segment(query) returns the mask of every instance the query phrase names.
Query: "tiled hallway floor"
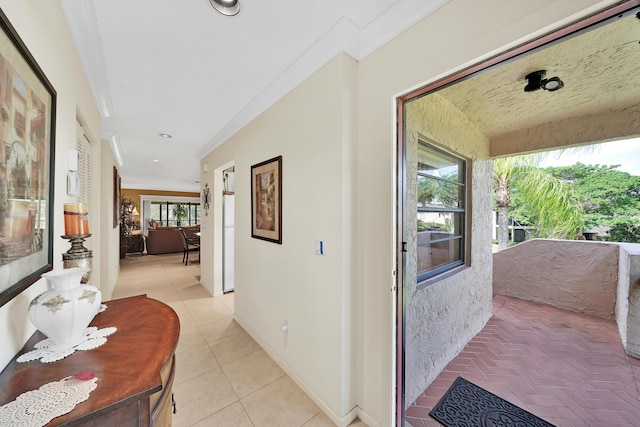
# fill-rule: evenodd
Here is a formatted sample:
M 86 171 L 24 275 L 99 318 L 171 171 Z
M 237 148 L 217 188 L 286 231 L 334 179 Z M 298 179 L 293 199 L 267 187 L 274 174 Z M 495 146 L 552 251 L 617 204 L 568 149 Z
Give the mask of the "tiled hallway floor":
M 143 294 L 166 303 L 174 309 L 180 318 L 181 330 L 176 356 L 176 376 L 173 390 L 178 411 L 173 417 L 173 425 L 177 427 L 195 426 L 200 427 L 317 427 L 334 425 L 313 402 L 233 319 L 234 293 L 212 298 L 199 284 L 200 267 L 197 262 L 184 266 L 181 253 L 164 255 L 128 255 L 121 263 L 121 268 L 113 299 Z M 367 427 L 364 423 L 356 420 L 351 427 Z
M 591 427 L 640 426 L 640 361 L 624 355 L 616 323 L 543 305 L 497 296 L 494 300 L 494 315 L 485 327 L 443 371 L 407 411 L 407 423 L 413 427 L 440 426 L 428 414 L 458 375 L 560 427 L 570 426 Z M 233 319 L 233 293 L 213 299 L 199 284 L 200 267 L 196 262 L 185 267 L 181 262 L 182 254 L 148 256 L 130 255 L 121 263 L 121 271 L 113 299 L 145 293 L 174 307 L 181 321 L 181 334 L 177 352 L 177 369 L 174 390 L 177 405 L 174 426 L 223 427 L 245 426 L 310 427 L 334 425 L 325 415 Z M 363 423 L 357 420 L 352 426 L 364 427 Z
M 640 360 L 625 356 L 615 322 L 507 297 L 496 296 L 493 303 L 494 315 L 482 331 L 476 335 L 407 411 L 407 421 L 412 427 L 440 426 L 428 413 L 459 375 L 559 427 L 571 426 L 590 427 L 640 426 Z

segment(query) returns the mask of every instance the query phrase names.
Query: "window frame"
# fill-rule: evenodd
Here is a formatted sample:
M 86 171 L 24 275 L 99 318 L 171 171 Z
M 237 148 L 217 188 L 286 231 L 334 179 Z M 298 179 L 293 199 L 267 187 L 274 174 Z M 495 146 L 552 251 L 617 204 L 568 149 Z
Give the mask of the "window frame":
M 459 189 L 458 196 L 458 207 L 421 206 L 417 203 L 417 214 L 424 213 L 438 213 L 451 214 L 460 216 L 455 222 L 461 231 L 449 237 L 430 240 L 428 244 L 457 241 L 457 247 L 458 257 L 453 261 L 441 264 L 425 270 L 419 270 L 420 259 L 418 249 L 421 245 L 418 241 L 419 232 L 416 224 L 416 276 L 418 288 L 426 287 L 435 278 L 442 279 L 441 275 L 468 265 L 468 245 L 467 230 L 469 226 L 469 206 L 470 176 L 469 172 L 470 160 L 450 150 L 445 149 L 434 143 L 423 138 L 418 138 L 418 150 L 425 148 L 445 157 L 458 165 L 458 177 L 457 181 L 420 172 L 420 167 L 417 168 L 417 183 L 419 176 L 436 182 L 456 185 Z

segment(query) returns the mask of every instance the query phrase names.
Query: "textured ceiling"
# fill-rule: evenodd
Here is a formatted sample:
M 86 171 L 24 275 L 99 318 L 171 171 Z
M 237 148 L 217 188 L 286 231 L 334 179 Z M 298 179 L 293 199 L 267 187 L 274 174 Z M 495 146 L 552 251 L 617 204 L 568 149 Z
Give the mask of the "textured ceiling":
M 450 101 L 474 122 L 484 134 L 491 138 L 554 121 L 588 115 L 597 115 L 610 110 L 617 110 L 640 103 L 640 22 L 632 13 L 623 18 L 616 18 L 610 23 L 520 57 L 440 90 L 438 94 Z M 543 90 L 524 92 L 526 74 L 538 70 L 547 70 L 547 78 L 558 76 L 564 83 L 564 88 L 553 92 Z

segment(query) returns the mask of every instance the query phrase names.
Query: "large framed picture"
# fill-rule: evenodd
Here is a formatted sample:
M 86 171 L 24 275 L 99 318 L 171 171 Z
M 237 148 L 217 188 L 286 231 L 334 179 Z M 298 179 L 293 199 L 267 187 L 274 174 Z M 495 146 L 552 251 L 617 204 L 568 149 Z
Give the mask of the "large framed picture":
M 252 194 L 251 199 L 252 237 L 269 241 L 280 244 L 282 243 L 282 157 L 279 156 L 272 159 L 256 164 L 251 167 L 251 176 Z
M 41 274 L 51 269 L 53 265 L 53 226 L 54 145 L 56 93 L 4 13 L 0 10 L 0 238 L 0 306 L 5 304 L 40 278 Z

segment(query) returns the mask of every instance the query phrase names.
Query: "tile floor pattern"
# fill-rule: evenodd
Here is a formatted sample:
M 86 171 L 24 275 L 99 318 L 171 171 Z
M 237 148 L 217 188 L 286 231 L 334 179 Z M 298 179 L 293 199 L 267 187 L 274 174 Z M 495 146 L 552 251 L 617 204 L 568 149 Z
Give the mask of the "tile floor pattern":
M 427 414 L 459 375 L 559 427 L 571 426 L 592 427 L 640 426 L 640 360 L 625 356 L 615 322 L 558 309 L 553 307 L 500 296 L 496 296 L 493 303 L 494 315 L 482 331 L 471 340 L 463 350 L 407 410 L 407 422 L 414 427 L 441 426 Z
M 121 263 L 120 275 L 112 299 L 142 294 L 167 303 L 177 312 L 181 323 L 180 338 L 176 353 L 176 376 L 173 389 L 178 411 L 173 417 L 174 427 L 300 427 L 335 426 L 331 421 L 315 404 L 233 319 L 234 293 L 212 298 L 199 284 L 200 265 L 194 262 L 186 266 L 181 262 L 182 254 L 153 255 L 128 255 Z M 367 427 L 363 422 L 356 420 L 349 427 Z

